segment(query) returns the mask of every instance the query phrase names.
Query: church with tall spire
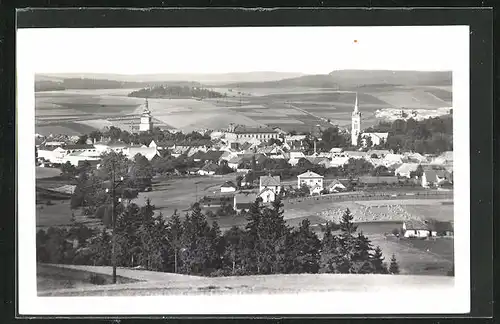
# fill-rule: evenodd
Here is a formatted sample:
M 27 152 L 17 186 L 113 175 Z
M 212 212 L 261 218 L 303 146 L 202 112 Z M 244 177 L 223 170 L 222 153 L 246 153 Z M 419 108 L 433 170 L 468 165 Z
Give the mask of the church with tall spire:
M 149 109 L 148 100 L 146 99 L 143 112 L 142 113 L 140 120 L 139 131 L 142 132 L 149 132 L 153 130 L 153 126 L 151 113 Z
M 359 112 L 358 101 L 358 93 L 356 92 L 355 104 L 353 114 L 352 112 L 352 117 L 351 138 L 351 144 L 354 146 L 358 146 L 358 138 L 360 134 L 361 130 L 361 113 Z

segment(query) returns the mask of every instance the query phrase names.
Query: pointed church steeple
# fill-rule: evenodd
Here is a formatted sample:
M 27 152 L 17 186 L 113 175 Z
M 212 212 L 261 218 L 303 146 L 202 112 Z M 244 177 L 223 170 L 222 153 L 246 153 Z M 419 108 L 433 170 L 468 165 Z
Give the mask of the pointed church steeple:
M 359 112 L 358 107 L 358 94 L 356 91 L 355 104 L 354 109 L 354 113 L 358 113 Z
M 359 112 L 358 101 L 358 94 L 356 91 L 356 96 L 355 101 L 354 110 L 352 114 L 352 118 L 351 139 L 351 144 L 356 147 L 359 143 L 358 142 L 358 136 L 360 135 L 361 131 L 361 113 Z

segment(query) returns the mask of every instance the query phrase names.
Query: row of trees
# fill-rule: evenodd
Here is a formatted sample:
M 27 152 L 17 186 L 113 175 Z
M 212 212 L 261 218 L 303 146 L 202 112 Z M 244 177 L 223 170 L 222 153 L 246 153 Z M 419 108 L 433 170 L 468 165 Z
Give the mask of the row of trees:
M 423 154 L 438 154 L 447 151 L 453 150 L 453 120 L 451 115 L 425 119 L 420 121 L 415 120 L 411 118 L 407 120 L 396 120 L 392 122 L 382 122 L 375 126 L 367 128 L 364 132 L 388 132 L 389 136 L 386 142 L 381 147 L 392 150 L 396 153 L 402 151 L 414 151 Z
M 227 95 L 218 92 L 200 87 L 189 86 L 173 85 L 160 85 L 152 87 L 145 88 L 131 92 L 128 96 L 130 97 L 151 98 L 189 98 L 193 97 L 202 98 L 222 98 Z
M 338 234 L 333 233 L 334 226 L 329 225 L 324 228 L 324 236 L 321 240 L 312 229 L 308 220 L 304 220 L 297 229 L 288 227 L 283 217 L 283 206 L 279 198 L 269 207 L 263 207 L 258 199 L 248 210 L 240 215 L 249 220 L 245 228 L 233 227 L 223 234 L 215 220 L 211 225 L 197 203 L 193 205 L 190 211 L 182 219 L 176 212 L 165 222 L 162 215 L 154 217 L 154 208 L 148 200 L 145 206 L 140 207 L 135 204 L 129 204 L 121 210 L 116 223 L 116 254 L 118 266 L 129 267 L 141 266 L 148 270 L 212 276 L 266 274 L 303 273 L 354 273 L 359 274 L 376 273 L 381 274 L 400 273 L 395 257 L 387 264 L 379 247 L 373 247 L 369 239 L 356 229 L 351 212 L 347 209 L 340 223 L 335 227 L 340 230 Z M 111 237 L 106 229 L 92 232 L 80 230 L 75 232 L 50 229 L 46 232 L 41 229 L 37 235 L 37 257 L 40 262 L 68 263 L 94 265 L 111 265 Z M 71 240 L 79 242 L 76 248 Z
M 134 143 L 144 145 L 149 145 L 153 139 L 157 143 L 168 141 L 176 142 L 179 145 L 183 143 L 206 145 L 210 140 L 210 136 L 196 132 L 186 133 L 177 132 L 173 133 L 159 128 L 155 128 L 149 133 L 141 132 L 143 133 L 131 133 L 114 126 L 111 126 L 102 131 L 97 130 L 90 132 L 92 133 L 82 135 L 77 142 L 77 144 L 85 144 L 87 140 L 98 141 L 102 138 L 106 138 L 115 141 L 120 141 L 127 144 Z

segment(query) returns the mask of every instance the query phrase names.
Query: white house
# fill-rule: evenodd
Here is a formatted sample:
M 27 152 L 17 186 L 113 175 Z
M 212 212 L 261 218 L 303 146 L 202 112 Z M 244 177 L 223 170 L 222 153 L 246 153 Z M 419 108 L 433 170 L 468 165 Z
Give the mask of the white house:
M 269 188 L 266 188 L 263 190 L 259 192 L 258 197 L 262 198 L 262 202 L 265 203 L 271 202 L 275 201 L 276 197 L 276 192 Z
M 51 163 L 61 164 L 63 163 L 63 159 L 67 154 L 67 150 L 59 146 L 58 147 L 52 148 L 44 147 L 40 147 L 38 150 L 38 159 L 42 158 L 50 162 Z
M 436 232 L 432 230 L 428 223 L 426 221 L 414 220 L 410 220 L 403 223 L 404 237 L 409 238 L 423 238 L 432 236 L 436 236 Z
M 323 190 L 323 181 L 324 177 L 313 172 L 309 171 L 306 172 L 297 176 L 298 180 L 297 186 L 299 189 L 302 185 L 306 185 L 311 189 L 318 187 L 320 188 L 319 191 Z
M 274 192 L 274 196 L 280 192 L 281 190 L 281 181 L 280 176 L 272 176 L 268 175 L 270 176 L 261 176 L 259 180 L 259 191 L 262 192 L 267 189 L 268 189 Z M 274 201 L 274 197 L 273 200 L 271 201 Z
M 236 186 L 233 182 L 229 181 L 221 185 L 221 193 L 234 192 L 237 190 Z

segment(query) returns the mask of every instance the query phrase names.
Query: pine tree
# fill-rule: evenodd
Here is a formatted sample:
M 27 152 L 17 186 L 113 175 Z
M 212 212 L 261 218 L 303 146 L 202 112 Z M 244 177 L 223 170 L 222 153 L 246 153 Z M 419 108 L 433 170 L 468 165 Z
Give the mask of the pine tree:
M 371 252 L 373 248 L 369 239 L 361 233 L 358 233 L 358 235 L 355 239 L 355 249 L 354 254 L 352 258 L 354 270 L 355 273 L 363 274 L 372 273 L 375 272 L 371 263 Z
M 339 239 L 339 256 L 336 263 L 336 271 L 340 273 L 356 273 L 357 270 L 354 263 L 355 261 L 357 250 L 357 241 L 353 234 L 357 231 L 357 226 L 352 222 L 353 216 L 348 208 L 346 210 L 339 225 L 341 232 Z
M 392 274 L 398 274 L 400 273 L 399 266 L 396 259 L 395 255 L 393 254 L 391 258 L 391 260 L 389 268 L 389 273 Z
M 182 246 L 182 241 L 181 241 L 183 230 L 182 224 L 179 216 L 176 209 L 171 218 L 167 221 L 166 230 L 166 240 L 169 248 L 168 250 L 172 252 L 167 254 L 167 262 L 170 266 L 166 267 L 177 274 L 179 268 L 178 264 L 180 259 L 179 257 L 179 253 Z M 173 260 L 168 256 L 173 254 Z
M 373 267 L 374 271 L 374 273 L 379 274 L 387 274 L 388 272 L 387 266 L 384 261 L 384 257 L 383 256 L 382 251 L 379 246 L 377 246 L 374 251 L 373 255 L 371 257 L 371 263 Z
M 237 269 L 242 267 L 241 262 L 242 258 L 244 257 L 243 253 L 244 247 L 245 234 L 242 230 L 235 226 L 233 226 L 230 230 L 225 233 L 223 237 L 224 247 L 225 245 L 224 254 L 224 259 L 231 270 L 231 274 L 235 276 Z
M 336 236 L 332 235 L 331 228 L 327 226 L 321 243 L 320 262 L 320 273 L 336 273 L 336 265 L 338 261 L 339 256 L 338 245 L 338 240 Z
M 317 236 L 311 229 L 309 220 L 305 219 L 301 223 L 300 227 L 292 232 L 289 236 L 286 244 L 287 272 L 296 273 L 317 273 L 319 269 L 320 253 L 321 243 Z

